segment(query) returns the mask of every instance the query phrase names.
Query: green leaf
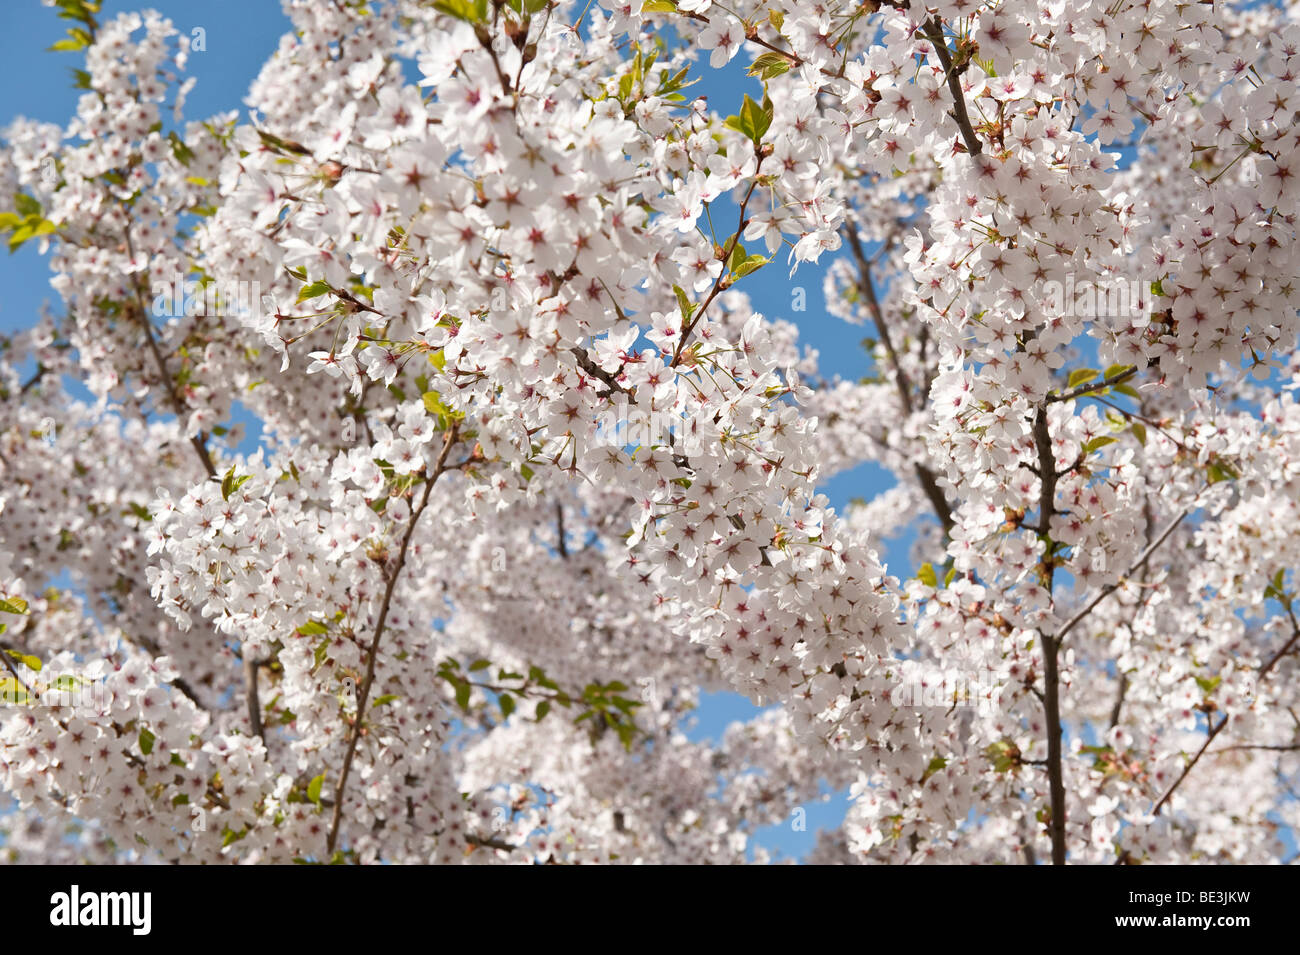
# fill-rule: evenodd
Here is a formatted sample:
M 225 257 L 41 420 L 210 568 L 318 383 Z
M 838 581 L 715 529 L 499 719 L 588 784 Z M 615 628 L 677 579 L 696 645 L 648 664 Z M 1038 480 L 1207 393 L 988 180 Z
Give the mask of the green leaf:
M 241 487 L 246 482 L 251 479 L 251 475 L 236 476 L 234 466 L 232 466 L 225 475 L 222 481 L 222 489 L 223 499 L 228 501 L 231 495 Z
M 300 143 L 285 140 L 262 129 L 255 130 L 263 144 L 273 151 L 278 152 L 286 152 L 298 155 L 310 155 L 310 151 Z
M 694 310 L 695 306 L 690 300 L 686 292 L 679 286 L 673 284 L 673 290 L 677 299 L 684 323 L 689 321 Z
M 490 661 L 486 659 L 478 659 L 471 663 L 467 669 L 471 672 L 476 672 L 490 667 Z
M 1119 363 L 1110 366 L 1106 369 L 1102 376 L 1105 380 L 1109 380 L 1130 371 L 1134 371 L 1136 366 Z
M 376 698 L 373 702 L 372 706 L 376 707 L 385 705 L 394 702 L 400 698 L 394 694 L 385 694 Z
M 738 236 L 735 236 L 736 241 L 731 250 L 727 265 L 728 269 L 734 272 L 747 260 L 747 253 L 742 243 L 739 241 Z
M 551 707 L 551 703 L 548 701 L 541 701 L 536 708 L 535 718 L 538 723 L 545 718 L 550 711 Z
M 435 391 L 425 391 L 422 396 L 423 403 L 427 412 L 437 418 L 443 425 L 453 417 L 452 411 L 443 403 L 439 394 Z
M 310 801 L 319 807 L 321 804 L 321 792 L 325 778 L 325 773 L 323 772 L 310 781 L 307 790 L 307 794 Z
M 760 254 L 756 253 L 749 256 L 737 267 L 733 267 L 732 271 L 739 277 L 743 277 L 755 271 L 769 263 L 770 259 Z
M 188 166 L 191 161 L 195 158 L 195 154 L 173 129 L 168 135 L 168 140 L 172 148 L 173 154 L 177 160 L 184 166 Z
M 754 131 L 753 137 L 756 143 L 760 142 L 770 126 L 774 110 L 772 104 L 765 98 L 762 106 L 746 95 L 742 109 L 742 113 L 749 113 L 750 123 Z
M 761 105 L 745 94 L 739 116 L 728 117 L 725 121 L 726 126 L 739 132 L 751 139 L 756 145 L 760 144 L 763 136 L 770 126 L 772 118 L 772 109 L 769 102 Z
M 918 571 L 917 576 L 920 581 L 927 586 L 933 589 L 937 588 L 938 581 L 936 572 L 931 563 L 927 562 L 922 564 Z
M 935 755 L 929 763 L 922 777 L 922 783 L 936 772 L 944 768 L 948 765 L 947 761 L 944 757 Z
M 1222 681 L 1222 676 L 1215 676 L 1211 678 L 1198 677 L 1195 677 L 1196 682 L 1202 691 L 1208 696 Z
M 327 626 L 323 623 L 316 621 L 310 621 L 296 628 L 296 633 L 303 636 L 319 635 L 326 634 L 328 630 Z
M 509 719 L 510 715 L 515 711 L 516 705 L 514 697 L 508 693 L 501 693 L 498 697 L 498 703 L 502 713 L 503 719 Z
M 24 225 L 15 230 L 8 240 L 8 246 L 11 253 L 15 251 L 33 236 L 34 228 L 30 225 Z
M 23 654 L 19 651 L 11 649 L 6 649 L 6 653 L 12 658 L 18 661 L 31 670 L 38 672 L 42 669 L 42 663 L 40 659 L 32 655 L 27 655 Z
M 0 598 L 0 612 L 3 612 L 18 615 L 24 615 L 28 614 L 28 604 L 26 600 L 20 597 L 15 596 L 6 598 Z
M 0 703 L 16 705 L 27 705 L 33 702 L 28 692 L 18 680 L 12 677 L 0 678 Z
M 1142 423 L 1134 421 L 1130 426 L 1132 432 L 1141 445 L 1145 446 L 1147 438 L 1147 434 L 1145 426 Z
M 677 4 L 672 0 L 645 0 L 641 7 L 640 12 L 642 15 L 650 13 L 661 12 L 677 12 Z
M 458 679 L 455 683 L 456 687 L 455 694 L 456 703 L 463 711 L 468 711 L 471 691 L 471 686 L 468 681 Z
M 775 52 L 765 52 L 756 58 L 747 71 L 749 76 L 756 76 L 765 81 L 788 72 L 791 67 L 790 59 L 782 54 Z
M 1097 450 L 1118 440 L 1117 438 L 1110 436 L 1099 436 L 1083 444 L 1081 448 L 1082 452 L 1086 455 L 1090 454 Z
M 156 737 L 148 728 L 142 728 L 139 734 L 138 741 L 139 748 L 144 755 L 149 755 L 152 753 Z
M 14 198 L 14 204 L 19 214 L 24 218 L 42 215 L 42 209 L 38 200 L 24 193 L 15 193 Z
M 1069 376 L 1067 386 L 1068 389 L 1073 389 L 1097 378 L 1099 373 L 1096 369 L 1085 368 L 1074 370 Z
M 447 14 L 471 24 L 487 20 L 487 0 L 436 0 L 433 4 L 434 9 Z
M 323 280 L 319 280 L 305 285 L 300 289 L 296 301 L 298 303 L 327 294 L 332 290 L 328 282 Z
M 1213 459 L 1209 464 L 1207 470 L 1209 483 L 1213 484 L 1236 479 L 1240 476 L 1234 467 L 1221 459 Z

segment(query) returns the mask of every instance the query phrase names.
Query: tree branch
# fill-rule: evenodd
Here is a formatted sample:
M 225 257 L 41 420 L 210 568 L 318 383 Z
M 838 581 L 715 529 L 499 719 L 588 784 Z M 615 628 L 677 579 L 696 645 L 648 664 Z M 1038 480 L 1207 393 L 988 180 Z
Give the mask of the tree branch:
M 1190 506 L 1183 509 L 1148 547 L 1142 553 L 1128 573 L 1122 576 L 1121 581 L 1133 573 L 1149 560 L 1154 551 L 1170 536 L 1177 527 L 1190 513 L 1192 509 Z M 1106 586 L 1068 621 L 1057 634 L 1057 639 L 1062 639 L 1096 607 L 1104 599 L 1119 588 L 1119 582 Z
M 975 134 L 969 118 L 960 79 L 957 72 L 953 67 L 953 62 L 943 34 L 942 23 L 936 15 L 925 22 L 923 31 L 934 47 L 946 74 L 948 85 L 954 101 L 954 107 L 951 115 L 958 124 L 968 152 L 973 156 L 982 153 L 982 143 Z
M 914 409 L 910 386 L 883 314 L 870 272 L 870 266 L 855 230 L 850 222 L 842 229 L 858 266 L 858 285 L 890 362 L 903 411 L 906 415 L 911 415 Z M 916 477 L 942 524 L 946 534 L 950 535 L 954 525 L 951 508 L 933 472 L 921 462 L 914 462 L 913 466 Z
M 1047 727 L 1047 768 L 1049 784 L 1050 816 L 1048 823 L 1054 865 L 1064 865 L 1066 860 L 1065 824 L 1066 814 L 1061 745 L 1062 730 L 1059 693 L 1059 662 L 1060 636 L 1042 633 L 1044 675 L 1043 703 Z M 1050 551 L 1050 540 L 1047 536 L 1054 507 L 1057 474 L 1045 404 L 1036 410 L 1033 433 L 1039 461 L 1040 483 L 1039 520 L 1041 533 Z M 1050 595 L 1054 586 L 1054 565 L 1051 553 L 1045 551 L 1043 563 L 1043 582 Z
M 248 654 L 243 661 L 244 680 L 246 691 L 246 697 L 247 713 L 254 735 L 265 741 L 264 728 L 261 714 L 260 701 L 257 687 L 259 663 Z
M 1158 815 L 1207 750 L 1215 738 L 1227 725 L 1231 717 L 1227 714 L 1210 730 L 1204 743 L 1168 790 L 1153 807 L 1152 816 Z M 1260 668 L 1258 677 L 1261 681 L 1300 639 L 1300 628 L 1292 615 L 1293 633 L 1285 645 Z
M 156 339 L 136 276 L 132 274 L 132 287 L 136 300 L 139 320 L 144 333 L 148 347 L 164 383 L 168 401 L 177 419 L 179 427 L 184 428 L 185 410 L 176 391 L 175 381 L 172 377 Z M 216 477 L 217 472 L 205 443 L 199 435 L 189 438 L 190 442 L 209 477 Z M 134 259 L 134 253 L 129 228 L 124 233 L 128 255 Z
M 1137 374 L 1137 368 L 1134 366 L 1109 378 L 1081 385 L 1075 388 L 1059 394 L 1049 394 L 1045 400 L 1049 403 L 1068 401 L 1090 393 L 1100 391 L 1118 384 L 1123 384 Z
M 444 443 L 431 475 L 427 479 L 421 500 L 410 516 L 397 558 L 387 575 L 386 585 L 373 637 L 369 646 L 366 672 L 359 690 L 356 715 L 349 737 L 335 797 L 330 829 L 327 839 L 327 856 L 332 856 L 336 847 L 342 816 L 345 792 L 363 726 L 365 710 L 375 677 L 378 651 L 385 629 L 395 587 L 405 563 L 410 541 L 420 518 L 427 506 L 434 486 L 445 469 L 447 458 L 452 446 L 456 443 L 458 428 L 454 426 L 444 435 Z

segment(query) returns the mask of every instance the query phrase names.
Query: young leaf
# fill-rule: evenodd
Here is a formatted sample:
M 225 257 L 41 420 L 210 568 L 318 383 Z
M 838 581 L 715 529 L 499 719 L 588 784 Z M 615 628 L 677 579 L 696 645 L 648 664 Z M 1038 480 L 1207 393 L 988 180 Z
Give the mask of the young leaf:
M 251 475 L 236 476 L 234 466 L 232 466 L 223 478 L 221 487 L 224 500 L 229 500 L 230 496 L 252 477 Z
M 1098 377 L 1098 370 L 1089 368 L 1081 368 L 1074 371 L 1070 374 L 1068 379 L 1067 388 L 1071 390 Z

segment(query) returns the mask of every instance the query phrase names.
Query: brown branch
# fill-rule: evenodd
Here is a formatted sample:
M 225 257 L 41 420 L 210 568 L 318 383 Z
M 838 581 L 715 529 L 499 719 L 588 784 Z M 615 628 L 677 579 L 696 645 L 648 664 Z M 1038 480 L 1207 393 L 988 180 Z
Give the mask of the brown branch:
M 1168 790 L 1153 807 L 1152 816 L 1158 815 L 1207 750 L 1215 738 L 1227 725 L 1231 715 L 1224 715 L 1220 722 L 1211 729 L 1204 743 Z M 1259 681 L 1263 679 L 1280 660 L 1287 654 L 1300 638 L 1300 627 L 1292 614 L 1293 633 L 1287 643 L 1264 664 L 1259 671 Z
M 246 697 L 247 713 L 252 729 L 253 735 L 265 741 L 265 736 L 257 687 L 259 662 L 250 656 L 245 656 L 243 662 L 244 682 L 246 690 Z
M 1160 534 L 1143 552 L 1135 562 L 1132 569 L 1120 578 L 1123 580 L 1147 562 L 1152 555 L 1190 513 L 1192 509 L 1189 505 L 1181 511 Z M 1057 633 L 1057 638 L 1061 640 L 1103 600 L 1121 586 L 1118 582 L 1103 587 L 1099 593 L 1074 615 Z
M 1119 686 L 1116 698 L 1111 711 L 1109 721 L 1109 727 L 1113 729 L 1119 722 L 1126 696 L 1128 685 L 1128 679 L 1126 673 L 1119 673 Z
M 178 426 L 184 429 L 185 410 L 176 391 L 175 381 L 171 375 L 156 339 L 136 276 L 132 274 L 132 288 L 135 296 L 139 319 L 151 354 L 158 368 L 159 374 L 164 382 L 169 403 L 178 420 Z M 205 443 L 199 435 L 190 438 L 190 442 L 209 477 L 216 477 L 217 472 Z M 128 227 L 123 231 L 128 254 L 134 259 L 134 253 Z
M 327 844 L 327 856 L 332 856 L 336 847 L 342 816 L 345 792 L 363 725 L 363 719 L 370 692 L 374 681 L 379 647 L 383 636 L 397 581 L 405 564 L 408 548 L 418 522 L 429 502 L 432 490 L 438 479 L 444 472 L 448 455 L 457 438 L 458 427 L 454 426 L 445 433 L 443 446 L 431 474 L 427 479 L 421 500 L 410 516 L 395 563 L 386 575 L 387 580 L 374 634 L 368 649 L 367 669 L 359 690 L 356 714 L 350 733 L 338 784 L 335 793 L 335 802 Z
M 914 409 L 910 385 L 883 314 L 870 272 L 870 266 L 855 230 L 851 224 L 846 224 L 843 231 L 858 266 L 858 283 L 859 289 L 868 306 L 873 322 L 893 369 L 893 375 L 904 413 L 910 415 Z M 914 462 L 913 467 L 918 481 L 944 527 L 945 533 L 950 535 L 955 523 L 950 506 L 932 471 L 920 462 Z
M 951 114 L 959 127 L 968 152 L 973 155 L 982 153 L 982 144 L 976 135 L 970 121 L 959 76 L 953 65 L 952 58 L 943 35 L 943 25 L 936 15 L 925 22 L 923 31 L 933 45 L 943 67 L 954 102 L 954 107 Z
M 570 350 L 575 357 L 579 368 L 589 376 L 606 384 L 610 390 L 597 396 L 606 397 L 612 392 L 619 392 L 630 396 L 632 392 L 618 381 L 615 375 L 605 370 L 595 363 L 589 353 L 579 346 L 574 346 Z
M 747 206 L 758 184 L 758 170 L 768 152 L 758 150 L 759 159 L 754 176 L 740 206 L 738 228 L 722 251 L 721 261 L 723 266 L 708 295 L 684 326 L 670 365 L 676 367 L 693 331 L 711 303 L 723 289 L 730 286 L 727 280 L 729 273 L 728 264 L 731 256 L 748 222 L 746 215 Z M 766 148 L 769 152 L 771 148 L 769 143 Z
M 564 512 L 562 503 L 557 501 L 555 506 L 557 522 L 557 550 L 562 559 L 568 559 L 569 555 L 566 538 L 564 520 Z
M 1060 636 L 1043 633 L 1044 690 L 1042 699 L 1047 726 L 1047 768 L 1049 784 L 1050 816 L 1048 823 L 1054 865 L 1064 865 L 1066 861 L 1065 823 L 1066 813 L 1061 744 L 1062 730 L 1060 711 L 1059 663 Z M 1050 551 L 1050 540 L 1047 536 L 1054 505 L 1057 476 L 1045 405 L 1040 405 L 1036 412 L 1033 433 L 1039 461 L 1040 493 L 1040 528 L 1048 549 L 1044 554 L 1043 569 L 1044 583 L 1050 595 L 1054 584 L 1054 565 Z
M 1211 755 L 1233 751 L 1275 751 L 1279 752 L 1300 751 L 1300 742 L 1291 744 L 1235 744 L 1213 751 Z
M 1046 401 L 1050 403 L 1067 401 L 1126 382 L 1137 374 L 1137 368 L 1135 366 L 1104 380 L 1084 384 L 1062 393 L 1047 396 Z

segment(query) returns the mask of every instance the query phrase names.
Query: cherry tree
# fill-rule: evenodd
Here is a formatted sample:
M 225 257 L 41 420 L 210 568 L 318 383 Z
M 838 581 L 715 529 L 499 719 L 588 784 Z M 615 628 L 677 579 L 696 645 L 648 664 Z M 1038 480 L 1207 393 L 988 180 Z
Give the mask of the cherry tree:
M 853 803 L 839 829 L 820 834 L 810 861 L 994 863 L 1265 862 L 1287 856 L 1282 834 L 1300 822 L 1297 565 L 1300 561 L 1300 250 L 1296 242 L 1300 33 L 1293 8 L 1173 0 L 817 3 L 791 0 L 387 0 L 284 0 L 293 24 L 251 87 L 248 113 L 184 119 L 190 37 L 153 12 L 105 18 L 93 0 L 48 0 L 72 26 L 59 47 L 84 57 L 77 112 L 66 127 L 15 120 L 0 152 L 0 229 L 46 254 L 60 305 L 0 349 L 0 781 L 15 807 L 0 818 L 3 856 L 18 861 L 517 863 L 765 861 L 754 829 L 790 820 L 825 787 L 848 789 Z M 823 375 L 795 325 L 755 308 L 747 277 L 824 265 L 826 309 L 869 330 L 870 373 L 857 382 Z M 711 744 L 684 732 L 702 693 L 727 688 L 765 707 Z M 867 461 L 889 471 L 894 487 L 836 512 L 824 482 Z M 697 95 L 736 60 L 754 80 L 738 103 Z M 908 567 L 885 566 L 890 541 L 908 550 Z

